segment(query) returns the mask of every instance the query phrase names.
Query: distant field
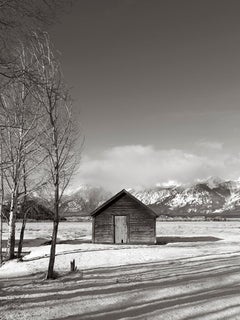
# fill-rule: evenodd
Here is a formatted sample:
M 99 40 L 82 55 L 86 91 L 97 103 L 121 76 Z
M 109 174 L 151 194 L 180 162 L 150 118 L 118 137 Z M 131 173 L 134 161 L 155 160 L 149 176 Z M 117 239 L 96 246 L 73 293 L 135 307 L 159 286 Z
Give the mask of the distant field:
M 184 241 L 184 238 L 189 238 L 198 236 L 205 237 L 214 237 L 222 239 L 228 239 L 239 235 L 240 231 L 240 221 L 168 221 L 157 221 L 157 236 L 165 238 L 168 237 L 169 242 L 173 241 L 175 236 L 180 240 Z M 91 239 L 92 227 L 91 222 L 66 222 L 64 221 L 59 223 L 58 241 L 74 240 L 85 241 L 89 242 Z M 44 222 L 31 222 L 27 223 L 25 234 L 25 238 L 27 243 L 27 247 L 31 247 L 31 240 L 37 240 L 34 246 L 44 242 L 45 240 L 49 240 L 51 236 L 52 223 L 48 221 Z M 16 229 L 16 239 L 18 239 L 20 231 L 21 224 L 17 222 Z M 4 229 L 3 240 L 7 240 L 7 225 L 3 224 Z

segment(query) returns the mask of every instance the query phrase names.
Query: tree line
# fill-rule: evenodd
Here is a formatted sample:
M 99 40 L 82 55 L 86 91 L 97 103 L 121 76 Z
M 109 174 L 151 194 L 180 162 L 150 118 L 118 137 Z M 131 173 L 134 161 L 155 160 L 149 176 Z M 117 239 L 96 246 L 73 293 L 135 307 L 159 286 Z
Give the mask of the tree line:
M 47 278 L 54 278 L 54 267 L 56 244 L 60 216 L 59 215 L 62 198 L 80 158 L 81 141 L 78 126 L 73 120 L 71 95 L 64 79 L 57 53 L 47 32 L 42 29 L 55 21 L 58 13 L 66 9 L 65 1 L 43 0 L 0 0 L 0 39 L 1 43 L 0 54 L 0 160 L 1 182 L 1 234 L 3 209 L 7 193 L 10 203 L 8 217 L 8 238 L 4 260 L 15 259 L 15 237 L 16 215 L 19 210 L 24 210 L 21 233 L 18 251 L 18 256 L 21 256 L 23 237 L 29 209 L 27 205 L 29 197 L 35 193 L 40 193 L 52 203 L 53 221 L 52 237 Z M 2 246 L 1 248 L 1 261 L 2 259 Z

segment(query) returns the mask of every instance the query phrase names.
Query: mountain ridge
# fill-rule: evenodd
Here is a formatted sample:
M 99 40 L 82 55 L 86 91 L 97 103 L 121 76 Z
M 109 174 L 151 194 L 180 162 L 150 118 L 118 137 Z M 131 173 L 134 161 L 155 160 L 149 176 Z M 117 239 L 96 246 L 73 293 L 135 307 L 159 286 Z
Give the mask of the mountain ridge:
M 167 188 L 161 187 L 157 189 L 152 189 L 152 192 L 148 193 L 148 198 L 146 195 L 146 191 L 139 191 L 131 190 L 132 194 L 144 203 L 153 206 L 159 214 L 187 214 L 204 215 L 236 213 L 236 212 L 240 211 L 240 183 L 238 180 L 234 181 L 218 179 L 211 179 L 213 178 L 202 181 L 198 181 L 191 185 L 186 185 L 169 187 Z

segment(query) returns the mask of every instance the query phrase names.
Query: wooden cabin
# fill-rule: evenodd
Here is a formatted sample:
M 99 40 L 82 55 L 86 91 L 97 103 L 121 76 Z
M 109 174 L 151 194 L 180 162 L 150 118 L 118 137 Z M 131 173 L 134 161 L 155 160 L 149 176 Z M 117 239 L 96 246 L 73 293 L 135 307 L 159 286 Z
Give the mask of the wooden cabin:
M 113 243 L 120 244 L 124 243 L 129 244 L 152 244 L 156 243 L 156 213 L 124 189 L 118 193 L 98 208 L 92 213 L 92 239 L 93 243 Z

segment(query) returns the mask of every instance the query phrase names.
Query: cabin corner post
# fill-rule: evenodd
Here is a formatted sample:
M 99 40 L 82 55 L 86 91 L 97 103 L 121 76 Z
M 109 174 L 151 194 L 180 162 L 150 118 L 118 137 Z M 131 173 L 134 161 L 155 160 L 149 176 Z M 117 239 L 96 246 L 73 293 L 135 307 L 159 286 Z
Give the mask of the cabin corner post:
M 155 245 L 157 242 L 156 231 L 156 227 L 157 219 L 155 216 L 154 223 L 154 241 Z
M 115 217 L 116 216 L 112 215 L 112 226 L 113 230 L 112 228 L 113 239 L 113 243 L 115 243 Z
M 92 243 L 95 243 L 95 217 L 92 217 Z

